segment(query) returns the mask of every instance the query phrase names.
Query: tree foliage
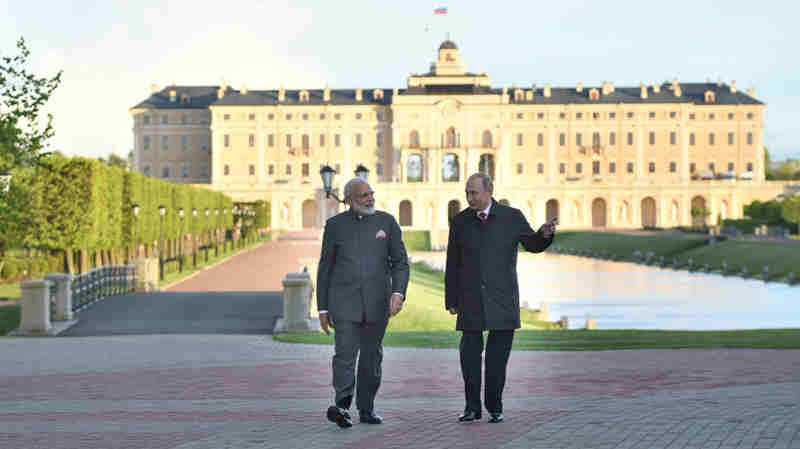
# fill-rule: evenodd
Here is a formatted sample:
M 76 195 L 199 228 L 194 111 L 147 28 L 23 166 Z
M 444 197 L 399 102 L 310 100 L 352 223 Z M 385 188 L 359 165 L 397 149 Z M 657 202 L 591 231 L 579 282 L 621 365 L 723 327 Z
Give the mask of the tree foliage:
M 781 216 L 786 222 L 796 224 L 794 225 L 800 224 L 800 197 L 792 197 L 784 200 L 781 205 Z

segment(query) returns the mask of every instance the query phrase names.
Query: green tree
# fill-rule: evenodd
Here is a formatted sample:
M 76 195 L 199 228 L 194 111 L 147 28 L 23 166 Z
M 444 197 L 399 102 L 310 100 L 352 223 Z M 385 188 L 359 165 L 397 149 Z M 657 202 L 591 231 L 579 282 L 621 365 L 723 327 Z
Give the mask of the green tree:
M 41 157 L 47 154 L 42 152 L 47 142 L 54 134 L 52 114 L 48 114 L 46 124 L 41 127 L 40 120 L 41 110 L 61 82 L 62 71 L 59 71 L 53 78 L 39 77 L 28 71 L 27 66 L 30 52 L 25 43 L 24 38 L 20 38 L 17 42 L 18 55 L 13 56 L 3 55 L 0 59 L 0 173 L 14 168 L 39 165 Z
M 782 202 L 781 209 L 781 216 L 786 222 L 794 224 L 796 227 L 800 222 L 800 196 L 796 196 L 787 198 Z
M 766 146 L 764 146 L 764 172 L 766 180 L 775 180 L 775 174 L 772 168 L 772 162 L 770 154 Z
M 109 166 L 125 169 L 128 167 L 128 161 L 120 156 L 116 155 L 115 153 L 111 153 L 107 159 L 101 158 L 103 157 L 98 158 L 99 161 Z

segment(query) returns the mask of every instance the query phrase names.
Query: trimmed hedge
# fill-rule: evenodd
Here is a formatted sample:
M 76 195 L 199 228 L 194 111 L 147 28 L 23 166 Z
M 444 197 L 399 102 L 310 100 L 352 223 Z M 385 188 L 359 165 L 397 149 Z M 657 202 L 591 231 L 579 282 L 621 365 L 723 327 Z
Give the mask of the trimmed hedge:
M 430 231 L 402 231 L 402 238 L 408 252 L 415 251 L 431 251 L 430 236 Z

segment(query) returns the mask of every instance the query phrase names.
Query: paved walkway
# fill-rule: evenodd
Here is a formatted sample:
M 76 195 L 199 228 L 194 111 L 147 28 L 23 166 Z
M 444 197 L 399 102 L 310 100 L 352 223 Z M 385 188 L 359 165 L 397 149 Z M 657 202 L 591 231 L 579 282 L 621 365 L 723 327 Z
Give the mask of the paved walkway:
M 280 344 L 263 335 L 140 335 L 60 338 L 0 338 L 0 448 L 121 448 L 208 449 L 235 448 L 400 448 L 527 448 L 800 448 L 800 350 L 656 350 L 589 352 L 512 352 L 505 398 L 506 422 L 499 424 L 455 422 L 463 404 L 457 350 L 385 348 L 383 383 L 375 406 L 387 421 L 379 426 L 359 425 L 343 430 L 325 420 L 324 412 L 331 400 L 330 346 Z M 251 285 L 270 285 L 258 267 L 280 265 L 274 254 L 305 254 L 306 242 L 286 240 L 241 256 L 253 271 L 236 261 L 229 262 Z M 220 284 L 198 276 L 192 288 Z

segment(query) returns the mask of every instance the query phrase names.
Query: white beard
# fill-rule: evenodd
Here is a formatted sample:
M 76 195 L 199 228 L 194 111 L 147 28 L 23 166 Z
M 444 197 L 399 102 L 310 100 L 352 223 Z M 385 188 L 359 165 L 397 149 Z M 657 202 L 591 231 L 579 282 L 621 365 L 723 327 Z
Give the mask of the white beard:
M 358 204 L 352 201 L 351 205 L 352 209 L 359 215 L 366 216 L 375 214 L 376 210 L 374 206 L 369 208 L 363 207 Z

